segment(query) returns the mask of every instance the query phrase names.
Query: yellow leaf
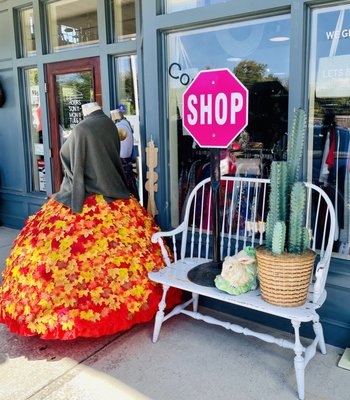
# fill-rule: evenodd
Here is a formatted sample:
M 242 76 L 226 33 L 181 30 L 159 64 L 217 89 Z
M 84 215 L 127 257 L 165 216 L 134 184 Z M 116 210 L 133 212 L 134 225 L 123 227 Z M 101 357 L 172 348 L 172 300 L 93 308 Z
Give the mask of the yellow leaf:
M 133 295 L 137 298 L 140 298 L 144 293 L 144 288 L 142 286 L 138 286 L 136 287 L 131 291 Z
M 81 289 L 83 290 L 77 290 L 78 296 L 79 297 L 87 296 L 89 293 L 89 291 L 87 290 Z
M 61 220 L 59 220 L 55 222 L 55 226 L 58 228 L 63 228 L 67 226 L 66 222 Z
M 19 266 L 15 266 L 12 270 L 12 275 L 13 277 L 18 278 L 20 276 L 19 269 L 20 267 Z
M 48 309 L 52 307 L 52 303 L 48 301 L 45 299 L 41 299 L 38 304 L 44 308 L 44 309 Z
M 15 313 L 15 308 L 16 304 L 14 303 L 10 303 L 12 304 L 7 304 L 5 308 L 6 312 L 10 315 L 12 316 L 16 316 L 17 313 Z
M 86 311 L 88 312 L 82 311 L 80 313 L 80 318 L 83 319 L 95 322 L 96 321 L 100 319 L 100 317 L 98 313 L 95 313 L 91 310 Z
M 94 274 L 93 276 L 92 272 L 88 271 L 81 271 L 80 275 L 83 277 L 84 281 L 88 282 L 93 281 L 94 281 Z
M 73 298 L 65 298 L 64 301 L 64 306 L 67 307 L 71 307 L 76 305 L 76 300 Z
M 35 322 L 31 322 L 29 323 L 28 324 L 28 328 L 33 332 L 39 334 L 43 334 L 45 333 L 47 329 L 45 325 L 46 324 Z
M 57 252 L 53 252 L 55 251 L 51 252 L 50 257 L 50 259 L 54 262 L 55 262 L 61 258 L 61 254 Z
M 91 290 L 91 297 L 94 298 L 99 298 L 101 293 L 103 292 L 103 288 L 99 286 L 100 287 L 95 288 L 97 289 Z
M 72 329 L 74 325 L 74 321 L 72 320 L 67 321 L 69 322 L 63 322 L 62 325 L 62 330 L 72 330 Z
M 55 286 L 53 282 L 51 282 L 46 286 L 45 291 L 45 292 L 49 294 L 54 290 Z
M 65 238 L 61 240 L 59 248 L 62 250 L 65 250 L 71 247 L 72 244 L 77 241 L 77 238 L 75 238 L 71 236 L 66 236 Z
M 118 270 L 120 279 L 124 279 L 128 277 L 128 269 L 125 268 L 121 268 Z
M 74 309 L 69 311 L 69 316 L 74 318 L 75 317 L 79 316 L 79 311 L 78 309 Z

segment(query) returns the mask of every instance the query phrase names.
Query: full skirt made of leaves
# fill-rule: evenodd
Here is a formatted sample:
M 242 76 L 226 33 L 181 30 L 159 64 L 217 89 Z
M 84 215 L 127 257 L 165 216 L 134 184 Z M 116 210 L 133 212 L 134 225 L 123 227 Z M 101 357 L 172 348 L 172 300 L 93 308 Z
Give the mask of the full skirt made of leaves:
M 155 316 L 162 293 L 162 287 L 148 279 L 148 271 L 163 269 L 164 264 L 159 245 L 151 242 L 151 235 L 159 230 L 153 219 L 133 196 L 128 200 L 116 200 L 108 204 L 101 195 L 94 195 L 86 199 L 81 213 L 73 214 L 69 208 L 51 199 L 34 215 L 28 218 L 25 226 L 16 239 L 6 263 L 0 295 L 0 322 L 6 324 L 11 331 L 26 336 L 39 335 L 44 339 L 73 339 L 77 337 L 96 337 L 113 334 L 125 330 L 138 323 L 149 321 Z M 167 306 L 172 306 L 180 301 L 181 291 L 169 290 L 167 297 Z

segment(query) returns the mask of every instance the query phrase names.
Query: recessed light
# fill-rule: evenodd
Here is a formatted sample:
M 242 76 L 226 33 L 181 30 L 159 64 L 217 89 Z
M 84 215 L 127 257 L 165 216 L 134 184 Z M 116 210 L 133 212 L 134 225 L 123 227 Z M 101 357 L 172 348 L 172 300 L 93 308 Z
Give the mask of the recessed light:
M 285 36 L 275 36 L 277 37 L 273 37 L 269 39 L 270 41 L 275 42 L 279 42 L 288 41 L 289 39 L 289 37 Z

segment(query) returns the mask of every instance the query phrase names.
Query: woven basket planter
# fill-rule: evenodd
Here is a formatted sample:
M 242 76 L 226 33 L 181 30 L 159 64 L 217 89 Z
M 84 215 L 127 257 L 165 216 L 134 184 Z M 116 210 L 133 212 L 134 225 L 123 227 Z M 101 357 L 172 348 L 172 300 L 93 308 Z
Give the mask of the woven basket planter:
M 260 285 L 262 298 L 267 302 L 274 305 L 289 307 L 299 306 L 304 304 L 306 300 L 309 285 L 316 255 L 315 251 L 308 250 L 301 255 L 285 253 L 280 255 L 273 255 L 272 252 L 260 246 L 256 251 L 258 266 L 258 274 Z

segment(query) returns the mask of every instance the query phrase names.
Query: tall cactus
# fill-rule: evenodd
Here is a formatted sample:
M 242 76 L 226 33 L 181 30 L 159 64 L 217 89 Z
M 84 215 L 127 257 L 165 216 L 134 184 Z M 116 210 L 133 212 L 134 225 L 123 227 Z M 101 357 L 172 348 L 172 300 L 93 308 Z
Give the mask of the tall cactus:
M 277 221 L 274 227 L 273 233 L 272 246 L 272 253 L 276 255 L 280 255 L 280 254 L 284 253 L 285 249 L 286 229 L 286 226 L 284 221 Z
M 271 249 L 272 243 L 273 233 L 274 227 L 277 221 L 286 221 L 287 197 L 288 180 L 287 167 L 287 163 L 283 161 L 277 161 L 272 163 L 271 168 L 271 189 L 269 198 L 270 204 L 269 212 L 267 220 L 266 229 L 266 246 Z
M 294 115 L 292 126 L 290 134 L 288 138 L 288 147 L 287 158 L 289 182 L 289 189 L 291 192 L 293 184 L 301 179 L 302 163 L 302 155 L 303 155 L 305 139 L 307 127 L 307 117 L 306 112 L 302 109 L 297 109 Z
M 299 254 L 306 250 L 310 242 L 309 233 L 305 227 L 306 201 L 306 189 L 304 184 L 300 182 L 302 167 L 302 157 L 307 126 L 307 120 L 305 110 L 299 109 L 295 112 L 288 144 L 288 153 L 287 162 L 279 161 L 272 162 L 271 169 L 271 185 L 269 210 L 266 222 L 266 247 L 271 250 L 274 254 L 281 254 L 284 250 L 286 237 L 288 237 L 288 252 Z
M 288 252 L 293 253 L 300 254 L 303 250 L 303 235 L 305 219 L 306 193 L 305 185 L 301 182 L 296 182 L 293 186 L 291 195 L 290 206 L 289 236 L 288 241 Z

